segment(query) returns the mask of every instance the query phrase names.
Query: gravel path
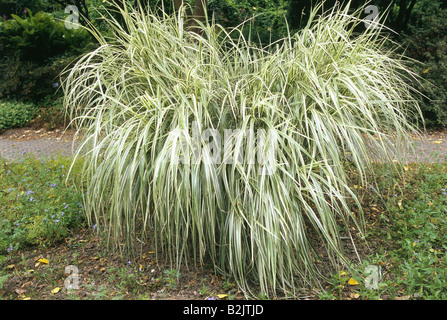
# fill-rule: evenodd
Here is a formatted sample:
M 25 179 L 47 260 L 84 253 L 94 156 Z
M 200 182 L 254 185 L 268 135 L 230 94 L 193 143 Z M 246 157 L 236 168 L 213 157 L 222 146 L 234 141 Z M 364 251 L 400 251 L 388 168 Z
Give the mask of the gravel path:
M 12 129 L 0 134 L 0 156 L 6 159 L 18 159 L 25 155 L 33 155 L 39 158 L 53 158 L 58 155 L 67 156 L 72 156 L 80 145 L 80 141 L 75 135 L 74 131 L 69 131 L 56 130 L 50 131 L 43 129 L 22 128 L 20 129 Z M 407 154 L 408 162 L 440 162 L 447 161 L 447 127 L 444 130 L 425 133 L 421 138 L 413 137 L 413 141 L 416 152 L 413 154 Z
M 409 155 L 409 162 L 443 162 L 447 161 L 447 127 L 445 130 L 427 133 L 423 135 L 422 139 L 417 138 L 413 137 L 416 151 L 414 155 Z
M 39 129 L 23 128 L 21 129 L 12 129 L 7 131 L 0 135 L 0 156 L 6 159 L 18 159 L 26 155 L 32 155 L 38 158 L 53 158 L 59 155 L 64 156 L 73 156 L 80 144 L 79 139 L 75 138 L 75 135 L 73 131 L 62 132 L 62 130 L 58 130 L 48 131 L 44 129 Z

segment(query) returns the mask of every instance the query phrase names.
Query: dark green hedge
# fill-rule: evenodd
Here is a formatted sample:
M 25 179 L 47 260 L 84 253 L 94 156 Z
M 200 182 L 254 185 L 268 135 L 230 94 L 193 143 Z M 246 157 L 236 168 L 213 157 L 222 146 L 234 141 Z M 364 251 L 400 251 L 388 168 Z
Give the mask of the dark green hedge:
M 406 50 L 406 55 L 418 61 L 417 63 L 413 63 L 413 69 L 421 76 L 422 80 L 421 84 L 416 83 L 417 87 L 424 94 L 421 98 L 421 107 L 426 123 L 427 128 L 447 127 L 447 11 L 440 8 L 435 14 L 422 17 L 421 23 L 418 26 L 409 28 L 409 32 L 404 38 L 403 45 Z
M 11 19 L 0 18 L 0 98 L 7 99 L 13 99 L 36 102 L 48 95 L 52 95 L 56 92 L 59 82 L 58 75 L 77 55 L 83 52 L 90 42 L 90 37 L 84 29 L 66 29 L 63 21 L 57 21 L 48 13 L 39 12 L 34 15 L 30 10 L 23 18 L 13 14 Z

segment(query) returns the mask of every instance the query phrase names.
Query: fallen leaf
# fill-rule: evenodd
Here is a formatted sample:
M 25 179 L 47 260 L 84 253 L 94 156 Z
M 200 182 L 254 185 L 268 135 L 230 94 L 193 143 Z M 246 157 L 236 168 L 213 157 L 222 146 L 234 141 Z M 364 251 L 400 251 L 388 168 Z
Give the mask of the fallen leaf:
M 25 297 L 21 300 L 30 300 L 30 297 Z
M 399 200 L 398 203 L 399 208 L 402 209 L 403 208 L 402 204 L 402 200 Z
M 350 278 L 348 282 L 348 284 L 354 286 L 354 285 L 358 285 L 359 283 L 357 281 L 352 278 Z
M 58 287 L 54 288 L 51 292 L 52 294 L 56 294 L 62 289 L 60 287 Z
M 431 143 L 440 144 L 444 141 L 436 140 L 438 141 L 434 141 Z
M 44 258 L 42 258 L 37 261 L 44 264 L 49 264 L 49 260 Z
M 7 268 L 10 269 L 14 268 L 16 266 L 13 264 L 9 265 L 8 264 Z
M 14 290 L 17 294 L 19 296 L 21 296 L 25 294 L 27 290 L 26 289 L 22 289 L 18 288 Z
M 222 299 L 228 296 L 227 294 L 217 294 L 217 297 L 220 299 Z

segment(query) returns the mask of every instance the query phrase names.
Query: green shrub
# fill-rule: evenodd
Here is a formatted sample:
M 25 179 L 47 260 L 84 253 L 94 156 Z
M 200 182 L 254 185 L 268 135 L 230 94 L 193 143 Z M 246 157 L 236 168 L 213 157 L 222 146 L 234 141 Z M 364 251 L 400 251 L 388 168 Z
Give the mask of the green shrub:
M 13 15 L 13 19 L 0 23 L 0 70 L 0 98 L 13 99 L 37 102 L 46 96 L 55 94 L 57 87 L 60 82 L 58 76 L 62 70 L 82 52 L 88 50 L 89 36 L 84 29 L 66 29 L 63 22 L 56 22 L 49 13 L 38 12 L 34 16 L 31 12 L 24 18 Z
M 73 49 L 81 49 L 87 45 L 88 35 L 83 28 L 75 29 L 66 29 L 63 21 L 55 21 L 51 15 L 43 12 L 39 12 L 34 15 L 30 12 L 24 19 L 16 15 L 12 15 L 13 19 L 10 19 L 0 24 L 0 43 L 2 43 L 1 53 L 10 56 L 17 55 L 21 60 L 38 61 L 42 61 L 51 57 Z
M 132 253 L 143 242 L 154 243 L 178 269 L 183 262 L 201 264 L 209 257 L 218 272 L 234 277 L 241 289 L 249 295 L 254 282 L 265 296 L 274 296 L 279 291 L 294 294 L 306 283 L 317 284 L 320 274 L 319 255 L 327 257 L 326 267 L 335 268 L 345 262 L 341 235 L 352 227 L 361 233 L 363 221 L 360 202 L 350 180 L 349 170 L 354 168 L 362 179 L 357 185 L 366 188 L 370 185 L 366 173 L 374 174 L 372 149 L 380 159 L 393 165 L 389 151 L 397 137 L 396 149 L 415 129 L 406 120 L 410 114 L 418 113 L 418 105 L 412 101 L 407 77 L 413 76 L 403 63 L 383 48 L 384 41 L 372 29 L 357 35 L 348 26 L 363 23 L 348 14 L 347 7 L 315 20 L 313 14 L 305 29 L 270 46 L 261 47 L 245 38 L 240 28 L 228 30 L 217 24 L 207 25 L 198 33 L 186 31 L 176 16 L 158 17 L 148 12 L 121 11 L 126 27 L 122 28 L 108 21 L 118 43 L 111 43 L 97 32 L 100 48 L 82 57 L 70 71 L 64 83 L 65 105 L 78 128 L 83 130 L 87 148 L 82 172 L 86 182 L 86 212 L 90 224 L 95 223 L 116 248 Z M 220 153 L 209 146 L 211 137 L 206 138 L 204 131 L 213 128 L 226 138 Z M 259 130 L 273 143 L 252 145 L 246 130 L 259 134 Z M 192 158 L 198 148 L 201 152 L 198 159 Z M 181 155 L 186 162 L 178 163 Z M 357 218 L 351 213 L 358 209 Z
M 76 57 L 69 57 L 65 56 L 53 58 L 44 64 L 39 63 L 34 61 L 22 60 L 16 56 L 6 57 L 0 61 L 0 68 L 2 72 L 0 75 L 0 98 L 21 100 L 21 101 L 38 103 L 43 98 L 57 94 L 59 86 L 61 81 L 59 76 L 61 71 Z
M 10 128 L 21 127 L 25 125 L 36 116 L 37 112 L 37 108 L 34 104 L 18 102 L 16 101 L 0 101 L 0 132 L 4 131 Z
M 50 9 L 50 5 L 53 6 L 48 2 L 52 1 L 44 0 L 0 0 L 0 16 L 1 18 L 4 14 L 7 18 L 11 18 L 11 14 L 21 15 L 19 16 L 24 16 L 24 10 L 26 9 L 30 10 L 34 12 L 43 11 Z
M 63 97 L 59 96 L 46 96 L 39 104 L 39 112 L 36 118 L 33 118 L 32 125 L 40 128 L 44 127 L 51 130 L 58 127 L 61 128 L 65 128 L 69 123 L 69 119 L 66 119 L 64 110 L 63 105 Z
M 420 104 L 428 128 L 435 128 L 447 126 L 447 10 L 443 10 L 439 9 L 435 15 L 428 15 L 421 17 L 420 25 L 416 27 L 410 27 L 409 34 L 404 37 L 403 44 L 406 49 L 406 55 L 422 63 L 414 63 L 412 68 L 425 80 L 420 84 L 415 84 L 420 91 L 424 94 Z

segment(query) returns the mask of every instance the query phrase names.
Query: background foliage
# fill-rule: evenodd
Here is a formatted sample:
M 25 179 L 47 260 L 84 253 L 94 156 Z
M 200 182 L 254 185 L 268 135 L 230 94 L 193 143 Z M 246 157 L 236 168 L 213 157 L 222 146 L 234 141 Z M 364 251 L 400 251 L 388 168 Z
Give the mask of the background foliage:
M 0 23 L 0 66 L 1 70 L 0 77 L 0 98 L 13 99 L 37 103 L 47 96 L 55 94 L 60 82 L 58 75 L 66 66 L 80 54 L 86 51 L 86 47 L 90 41 L 90 37 L 84 29 L 66 29 L 63 21 L 56 21 L 49 13 L 39 12 L 34 14 L 29 9 L 23 18 L 13 14 L 11 18 Z
M 87 18 L 104 34 L 110 33 L 101 17 L 115 0 L 0 0 L 0 99 L 13 99 L 38 103 L 57 93 L 59 72 L 80 54 L 91 51 L 94 47 L 95 40 L 81 30 L 69 30 L 64 28 L 63 21 L 68 14 L 64 12 L 65 6 L 73 4 L 78 6 L 81 14 Z M 447 1 L 438 0 L 371 0 L 370 4 L 378 6 L 380 14 L 386 14 L 385 24 L 399 34 L 389 33 L 393 40 L 402 46 L 408 56 L 422 63 L 410 64 L 424 80 L 424 85 L 415 84 L 426 97 L 421 102 L 422 111 L 426 119 L 427 128 L 439 128 L 447 125 L 446 97 L 447 93 L 445 76 L 447 72 L 445 58 L 445 33 Z M 227 28 L 234 27 L 248 19 L 253 19 L 244 29 L 246 35 L 250 31 L 257 36 L 255 40 L 265 44 L 285 36 L 289 27 L 293 31 L 298 31 L 307 20 L 311 6 L 322 2 L 313 0 L 208 0 L 208 15 Z M 134 6 L 138 4 L 156 9 L 164 8 L 167 13 L 173 13 L 173 5 L 171 0 L 126 0 L 127 3 Z M 326 10 L 335 6 L 336 0 L 326 0 L 324 6 Z M 352 8 L 356 8 L 364 4 L 364 0 L 352 0 Z M 115 13 L 115 18 L 122 23 L 119 13 Z M 81 18 L 81 23 L 86 25 L 86 21 Z M 195 0 L 187 0 L 192 5 Z M 367 17 L 366 12 L 361 18 Z
M 412 67 L 419 75 L 423 80 L 421 84 L 415 84 L 424 95 L 418 98 L 421 100 L 421 106 L 426 122 L 427 128 L 438 128 L 447 126 L 447 10 L 441 6 L 437 6 L 432 1 L 425 11 L 421 6 L 415 14 L 414 24 L 410 25 L 407 33 L 402 36 L 402 43 L 405 50 L 405 54 L 417 61 L 412 63 Z

